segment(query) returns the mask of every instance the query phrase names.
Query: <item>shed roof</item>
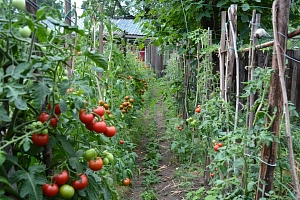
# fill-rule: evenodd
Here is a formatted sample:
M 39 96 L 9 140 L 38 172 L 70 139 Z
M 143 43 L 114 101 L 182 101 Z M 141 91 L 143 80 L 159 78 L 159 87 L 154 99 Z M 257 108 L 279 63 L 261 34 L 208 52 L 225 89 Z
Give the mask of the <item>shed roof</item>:
M 142 30 L 141 24 L 137 22 L 136 24 L 134 21 L 134 19 L 118 18 L 112 18 L 111 21 L 119 28 L 124 31 L 125 31 L 126 35 L 133 35 L 142 36 L 146 35 L 142 33 L 141 28 Z

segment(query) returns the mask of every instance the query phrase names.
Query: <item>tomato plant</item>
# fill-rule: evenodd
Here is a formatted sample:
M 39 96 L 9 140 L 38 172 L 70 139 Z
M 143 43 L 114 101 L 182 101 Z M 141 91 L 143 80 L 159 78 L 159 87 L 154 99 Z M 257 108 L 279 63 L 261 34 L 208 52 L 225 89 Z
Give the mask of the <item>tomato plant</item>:
M 72 181 L 72 185 L 75 190 L 81 190 L 85 188 L 88 184 L 88 178 L 85 174 L 81 174 L 83 175 L 80 175 L 80 179 L 75 181 Z
M 42 187 L 43 194 L 48 197 L 55 197 L 58 193 L 59 189 L 58 185 L 54 183 L 55 184 L 50 185 L 52 184 L 46 183 L 48 184 L 44 184 Z
M 52 181 L 58 185 L 62 185 L 68 182 L 69 178 L 69 173 L 65 170 L 64 170 L 59 174 L 57 174 L 57 175 L 53 177 Z
M 94 171 L 98 171 L 102 169 L 103 165 L 103 162 L 101 158 L 99 157 L 98 156 L 95 160 L 93 159 L 90 160 L 88 164 L 90 169 Z

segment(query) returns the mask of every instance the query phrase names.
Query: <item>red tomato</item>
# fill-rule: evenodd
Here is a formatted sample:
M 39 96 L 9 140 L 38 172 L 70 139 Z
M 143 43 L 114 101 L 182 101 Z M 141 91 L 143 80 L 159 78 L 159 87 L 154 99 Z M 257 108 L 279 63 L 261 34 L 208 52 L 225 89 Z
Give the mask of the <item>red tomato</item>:
M 68 172 L 65 170 L 64 169 L 61 173 L 53 177 L 52 181 L 58 185 L 62 185 L 68 182 L 69 176 Z
M 224 145 L 221 143 L 216 144 L 220 147 L 222 147 Z
M 40 134 L 34 133 L 32 136 L 32 140 L 33 144 L 35 144 L 37 146 L 43 146 L 47 144 L 49 140 L 49 135 L 47 134 Z
M 85 124 L 85 126 L 88 130 L 93 131 L 93 126 L 95 122 L 94 121 L 88 124 Z
M 212 173 L 210 174 L 211 178 L 214 178 L 214 173 Z
M 105 122 L 103 121 L 99 122 L 94 122 L 93 126 L 93 130 L 98 133 L 105 133 L 107 131 L 107 127 Z
M 113 137 L 116 133 L 117 131 L 115 126 L 109 126 L 111 127 L 107 127 L 106 131 L 104 133 L 105 136 L 109 137 Z
M 59 115 L 60 114 L 62 113 L 60 108 L 59 104 L 56 104 L 54 108 L 55 114 Z
M 201 111 L 201 108 L 199 106 L 198 109 L 197 107 L 195 111 L 198 113 L 202 112 Z
M 81 174 L 83 175 L 80 175 L 80 179 L 75 181 L 72 181 L 72 186 L 75 188 L 73 189 L 80 190 L 81 190 L 85 188 L 88 184 L 88 179 L 86 175 L 85 174 Z
M 42 187 L 43 194 L 48 197 L 55 197 L 57 194 L 59 190 L 58 185 L 54 183 L 53 185 L 47 183 L 48 184 L 44 184 Z
M 49 117 L 49 114 L 48 114 L 44 112 L 40 114 L 38 120 L 42 122 L 43 123 L 47 121 Z
M 95 109 L 93 109 L 93 112 L 100 116 L 103 116 L 105 112 L 105 111 L 104 107 L 100 106 Z
M 214 149 L 217 153 L 219 150 L 218 151 L 219 147 L 218 145 L 214 145 Z
M 92 123 L 94 119 L 94 115 L 92 114 L 86 114 L 85 112 L 81 112 L 81 115 L 80 113 L 79 118 L 82 123 L 87 124 Z
M 53 127 L 56 127 L 58 122 L 57 118 L 56 117 L 52 117 L 50 121 L 50 125 Z
M 103 162 L 101 158 L 99 157 L 97 157 L 96 160 L 92 159 L 90 160 L 88 164 L 89 164 L 89 168 L 94 171 L 98 171 L 98 170 L 102 169 L 103 165 Z
M 120 140 L 120 144 L 124 144 L 124 140 Z
M 128 186 L 130 184 L 130 180 L 131 179 L 127 178 L 123 181 L 123 184 L 124 186 Z

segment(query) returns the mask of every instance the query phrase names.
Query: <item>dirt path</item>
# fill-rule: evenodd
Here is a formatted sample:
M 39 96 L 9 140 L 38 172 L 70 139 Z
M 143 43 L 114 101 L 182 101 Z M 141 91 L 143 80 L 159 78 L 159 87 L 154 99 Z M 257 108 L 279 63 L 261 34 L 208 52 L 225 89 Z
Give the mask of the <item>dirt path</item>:
M 192 190 L 196 190 L 203 185 L 203 181 L 197 170 L 187 172 L 179 170 L 180 166 L 170 150 L 171 140 L 164 137 L 166 131 L 163 110 L 163 104 L 159 102 L 156 106 L 156 112 L 154 113 L 155 117 L 154 118 L 156 123 L 157 129 L 156 137 L 159 144 L 159 152 L 162 158 L 159 162 L 159 167 L 154 169 L 155 173 L 159 179 L 158 183 L 152 184 L 150 185 L 150 189 L 146 187 L 145 182 L 146 175 L 144 173 L 147 169 L 142 165 L 145 160 L 145 154 L 147 150 L 146 146 L 150 138 L 144 137 L 142 138 L 141 147 L 140 145 L 136 152 L 138 155 L 137 164 L 139 167 L 140 175 L 135 174 L 135 176 L 132 180 L 133 185 L 126 194 L 126 200 L 141 200 L 145 199 L 149 200 L 153 199 L 164 200 L 179 200 L 183 199 L 188 191 Z M 140 194 L 150 192 L 151 189 L 154 191 L 155 195 L 151 196 L 150 193 L 142 198 Z

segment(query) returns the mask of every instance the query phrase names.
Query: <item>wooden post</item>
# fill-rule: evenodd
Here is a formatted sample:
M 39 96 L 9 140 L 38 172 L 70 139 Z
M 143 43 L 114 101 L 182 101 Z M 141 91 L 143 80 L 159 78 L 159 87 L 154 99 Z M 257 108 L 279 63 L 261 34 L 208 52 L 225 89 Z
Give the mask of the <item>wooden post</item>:
M 225 60 L 226 42 L 226 26 L 226 15 L 227 15 L 226 11 L 222 11 L 221 16 L 221 36 L 219 52 L 219 58 L 220 78 L 220 98 L 223 99 L 224 99 L 225 90 L 224 87 L 224 78 Z
M 249 56 L 249 62 L 248 77 L 248 81 L 252 80 L 253 78 L 254 71 L 256 66 L 255 67 L 256 63 L 255 61 L 256 59 L 256 50 L 255 48 L 257 41 L 256 37 L 254 37 L 254 34 L 260 25 L 260 19 L 261 15 L 260 14 L 256 14 L 254 13 L 255 14 L 255 18 L 254 16 L 255 22 L 256 23 L 252 24 L 251 37 L 251 48 L 253 48 L 249 52 L 251 56 Z M 248 131 L 250 132 L 253 128 L 254 115 L 254 111 L 250 111 L 252 108 L 254 104 L 254 94 L 250 94 L 248 104 L 249 104 L 248 109 L 249 117 L 247 114 L 248 120 Z M 248 152 L 247 152 L 245 153 L 250 153 Z
M 289 153 L 288 153 L 291 169 L 294 185 L 294 190 L 296 199 L 300 199 L 299 184 L 294 161 L 294 156 L 292 142 L 292 138 L 290 130 L 290 126 L 288 104 L 285 81 L 284 82 L 285 64 L 285 59 L 287 35 L 290 5 L 290 1 L 280 0 L 275 0 L 273 3 L 273 18 L 274 40 L 274 46 L 272 62 L 272 67 L 274 71 L 271 77 L 269 97 L 268 113 L 273 116 L 275 109 L 277 110 L 275 119 L 268 130 L 273 133 L 275 137 L 279 137 L 281 118 L 284 111 L 285 121 L 286 135 Z M 278 142 L 273 142 L 268 146 L 264 143 L 262 148 L 261 157 L 264 162 L 260 162 L 259 179 L 256 195 L 256 200 L 258 200 L 263 197 L 266 197 L 265 193 L 267 193 L 273 189 L 273 185 L 276 162 L 278 147 Z M 270 123 L 271 119 L 267 118 L 266 124 Z
M 234 67 L 235 62 L 234 39 L 234 32 L 230 31 L 228 32 L 229 36 L 228 40 L 228 45 L 227 49 L 228 49 L 227 55 L 228 63 L 226 70 L 225 95 L 225 99 L 228 103 L 230 100 L 230 92 L 232 84 L 233 69 Z M 230 18 L 232 20 L 231 22 L 233 27 L 233 31 L 234 29 L 236 34 L 237 20 L 236 22 L 237 16 L 237 12 L 236 14 L 237 9 L 233 7 L 237 6 L 235 5 L 231 5 L 232 7 L 231 11 L 232 10 Z

